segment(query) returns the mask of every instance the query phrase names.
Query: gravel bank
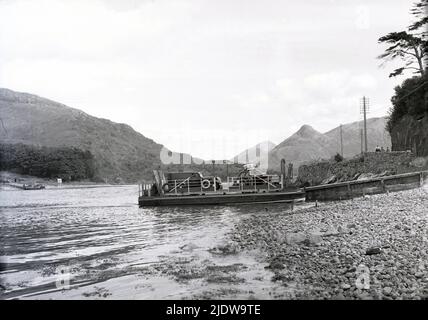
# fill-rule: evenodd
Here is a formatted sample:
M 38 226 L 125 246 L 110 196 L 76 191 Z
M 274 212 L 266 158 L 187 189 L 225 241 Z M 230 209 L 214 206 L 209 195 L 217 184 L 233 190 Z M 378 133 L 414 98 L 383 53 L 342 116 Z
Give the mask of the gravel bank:
M 428 189 L 421 188 L 413 190 L 370 196 L 346 201 L 325 203 L 291 213 L 274 214 L 267 212 L 250 216 L 237 225 L 231 236 L 234 242 L 242 249 L 261 249 L 266 255 L 266 265 L 275 273 L 271 281 L 280 282 L 283 286 L 295 288 L 283 298 L 294 299 L 428 299 Z

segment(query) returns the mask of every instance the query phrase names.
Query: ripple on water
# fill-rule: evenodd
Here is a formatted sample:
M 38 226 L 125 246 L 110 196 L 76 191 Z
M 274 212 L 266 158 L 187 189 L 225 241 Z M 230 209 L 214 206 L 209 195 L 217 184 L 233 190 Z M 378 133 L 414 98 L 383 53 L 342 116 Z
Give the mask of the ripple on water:
M 16 191 L 2 197 L 2 218 L 0 222 L 2 249 L 0 256 L 1 267 L 0 280 L 7 290 L 3 293 L 6 298 L 20 297 L 37 298 L 80 298 L 84 299 L 101 298 L 161 298 L 208 297 L 211 292 L 228 292 L 233 296 L 245 297 L 260 283 L 259 288 L 271 286 L 269 273 L 251 256 L 243 254 L 227 257 L 215 257 L 208 250 L 224 241 L 226 233 L 230 231 L 236 221 L 247 214 L 282 212 L 285 207 L 259 205 L 228 207 L 208 207 L 138 208 L 137 203 L 138 186 L 123 187 L 72 189 L 50 189 L 32 192 Z M 181 281 L 171 272 L 180 265 L 202 271 L 203 277 Z M 61 291 L 56 287 L 56 283 L 65 269 L 75 290 Z M 228 277 L 242 278 L 245 282 L 232 281 L 221 283 Z M 228 270 L 228 265 L 242 265 L 247 267 Z M 261 288 L 258 297 L 264 297 Z

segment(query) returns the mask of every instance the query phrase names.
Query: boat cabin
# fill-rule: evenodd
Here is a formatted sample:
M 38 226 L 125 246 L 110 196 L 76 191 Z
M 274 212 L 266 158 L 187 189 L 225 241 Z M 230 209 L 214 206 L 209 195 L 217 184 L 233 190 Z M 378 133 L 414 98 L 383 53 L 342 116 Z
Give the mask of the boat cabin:
M 244 170 L 235 177 L 227 177 L 227 182 L 222 182 L 221 178 L 216 176 L 205 176 L 200 172 L 174 172 L 164 173 L 160 170 L 154 170 L 154 177 L 155 183 L 151 184 L 143 183 L 139 191 L 140 195 L 146 197 L 161 196 L 194 195 L 201 195 L 217 193 L 221 194 L 234 193 L 250 193 L 280 191 L 283 189 L 283 182 L 280 176 L 276 175 L 268 175 L 262 173 L 253 167 L 245 166 Z
M 195 193 L 214 192 L 222 189 L 222 185 L 220 177 L 208 176 L 204 177 L 201 172 L 171 172 L 166 174 L 166 181 L 162 185 L 163 192 L 167 194 L 170 193 Z

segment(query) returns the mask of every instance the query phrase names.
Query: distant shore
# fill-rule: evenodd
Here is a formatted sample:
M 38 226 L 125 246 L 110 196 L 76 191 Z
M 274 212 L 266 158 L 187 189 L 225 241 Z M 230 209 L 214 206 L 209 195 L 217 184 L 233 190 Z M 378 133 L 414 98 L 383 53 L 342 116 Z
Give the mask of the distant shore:
M 84 188 L 109 187 L 116 187 L 132 185 L 136 185 L 137 184 L 112 184 L 100 182 L 96 182 L 88 180 L 64 181 L 59 185 L 56 179 L 51 179 L 38 177 L 27 175 L 23 175 L 11 172 L 5 171 L 0 171 L 0 176 L 1 180 L 0 187 L 8 189 L 8 182 L 12 183 L 23 184 L 30 184 L 37 183 L 45 185 L 48 188 L 77 188 L 75 187 Z M 10 189 L 14 189 L 12 186 Z
M 250 216 L 239 223 L 231 234 L 232 240 L 243 250 L 260 249 L 266 257 L 264 261 L 274 273 L 273 281 L 291 289 L 282 299 L 428 299 L 428 186 L 417 189 L 387 194 L 382 194 L 338 202 L 322 203 L 319 207 L 304 208 L 295 213 L 272 214 L 268 212 Z

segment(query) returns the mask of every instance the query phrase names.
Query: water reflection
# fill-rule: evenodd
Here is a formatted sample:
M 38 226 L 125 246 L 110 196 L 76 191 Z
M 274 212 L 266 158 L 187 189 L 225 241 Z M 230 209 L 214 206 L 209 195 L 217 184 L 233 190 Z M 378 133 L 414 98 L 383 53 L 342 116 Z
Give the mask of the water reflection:
M 54 292 L 50 297 L 58 298 L 56 284 L 58 268 L 66 267 L 71 271 L 73 283 L 77 289 L 73 290 L 76 298 L 88 298 L 80 289 L 92 284 L 102 284 L 105 286 L 112 281 L 120 281 L 120 289 L 110 290 L 114 293 L 120 292 L 119 298 L 151 298 L 185 297 L 201 288 L 201 284 L 197 282 L 181 285 L 159 277 L 156 271 L 169 273 L 160 266 L 167 266 L 169 262 L 175 263 L 181 259 L 200 266 L 210 259 L 211 263 L 216 263 L 207 251 L 224 240 L 224 236 L 238 219 L 247 214 L 261 214 L 284 211 L 284 205 L 250 205 L 230 207 L 184 207 L 138 208 L 137 203 L 138 186 L 123 186 L 125 187 L 50 189 L 35 191 L 2 191 L 0 201 L 1 218 L 0 222 L 1 242 L 0 262 L 2 266 L 0 277 L 3 288 L 3 298 L 22 297 L 26 295 L 45 298 L 47 293 Z M 249 264 L 257 262 L 247 257 L 234 257 Z M 143 275 L 151 275 L 145 280 L 146 286 L 138 285 Z M 160 287 L 163 282 L 165 290 L 152 289 Z M 222 262 L 235 262 L 226 260 Z

